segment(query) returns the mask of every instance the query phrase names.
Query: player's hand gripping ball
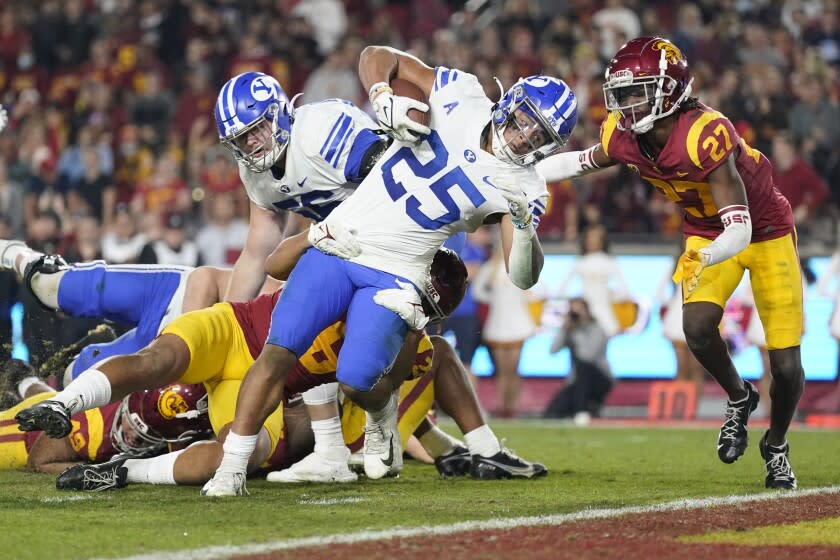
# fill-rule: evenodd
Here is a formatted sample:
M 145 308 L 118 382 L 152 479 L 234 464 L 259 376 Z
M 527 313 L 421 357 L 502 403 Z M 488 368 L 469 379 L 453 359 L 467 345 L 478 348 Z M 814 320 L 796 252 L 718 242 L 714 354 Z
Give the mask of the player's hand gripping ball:
M 429 134 L 432 130 L 427 126 L 430 120 L 428 101 L 426 96 L 420 88 L 411 82 L 401 79 L 393 79 L 389 85 L 382 82 L 374 85 L 370 92 L 370 100 L 380 125 L 389 135 L 401 142 L 414 143 L 419 140 L 420 136 Z

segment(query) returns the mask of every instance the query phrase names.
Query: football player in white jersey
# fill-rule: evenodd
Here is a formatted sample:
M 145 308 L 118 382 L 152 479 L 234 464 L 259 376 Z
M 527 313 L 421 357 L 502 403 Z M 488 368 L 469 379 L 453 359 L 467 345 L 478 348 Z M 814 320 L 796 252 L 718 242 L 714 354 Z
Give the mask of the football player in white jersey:
M 376 122 L 347 100 L 332 99 L 295 108 L 279 84 L 273 77 L 257 72 L 247 72 L 231 78 L 220 91 L 215 108 L 215 118 L 221 143 L 231 151 L 238 163 L 240 176 L 250 200 L 250 223 L 245 247 L 234 266 L 225 297 L 225 301 L 245 301 L 255 296 L 265 278 L 265 260 L 282 239 L 306 227 L 309 221 L 320 222 L 342 201 L 351 194 L 389 144 L 389 139 L 377 130 Z M 314 388 L 303 395 L 316 429 L 316 438 L 329 438 L 329 433 L 340 435 L 341 429 L 336 401 L 337 384 Z M 349 233 L 334 227 L 328 234 L 313 224 L 301 242 L 318 246 L 323 251 L 345 257 L 355 254 L 358 250 Z M 345 471 L 349 450 L 320 445 L 317 449 L 327 449 L 323 457 L 309 457 L 307 463 L 329 474 L 337 469 Z M 278 218 L 285 213 L 288 217 L 284 231 L 278 223 Z
M 332 99 L 295 108 L 277 81 L 272 77 L 259 72 L 247 72 L 230 79 L 221 89 L 215 108 L 215 118 L 221 143 L 232 152 L 238 164 L 241 178 L 250 200 L 250 226 L 245 248 L 235 264 L 226 299 L 242 302 L 256 295 L 265 278 L 264 261 L 285 236 L 278 224 L 277 217 L 289 211 L 285 233 L 297 233 L 310 220 L 320 222 L 342 201 L 351 194 L 388 144 L 387 137 L 378 132 L 376 122 L 347 100 Z M 346 255 L 333 239 L 324 239 L 319 248 L 327 252 Z M 317 240 L 325 237 L 313 228 Z
M 242 495 L 247 461 L 253 451 L 259 426 L 282 397 L 284 380 L 293 364 L 322 328 L 346 314 L 346 338 L 339 355 L 337 377 L 346 395 L 368 411 L 364 459 L 365 473 L 372 479 L 399 472 L 402 453 L 395 425 L 398 380 L 389 379 L 389 370 L 409 328 L 418 329 L 425 325 L 419 292 L 436 250 L 454 232 L 476 230 L 481 224 L 501 220 L 505 259 L 511 280 L 523 289 L 536 283 L 544 261 L 528 200 L 545 201 L 545 180 L 532 168 L 535 162 L 562 149 L 576 122 L 576 99 L 567 84 L 552 77 L 536 76 L 518 81 L 496 105 L 487 98 L 475 75 L 445 68 L 432 68 L 408 54 L 385 47 L 367 47 L 360 59 L 360 77 L 370 96 L 381 126 L 397 139 L 379 159 L 358 190 L 332 212 L 323 223 L 329 229 L 355 230 L 361 252 L 347 261 L 309 248 L 295 267 L 278 302 L 264 350 L 248 372 L 239 394 L 236 414 L 220 466 L 201 493 L 212 496 Z M 431 120 L 428 132 L 406 116 L 415 101 L 393 95 L 389 83 L 392 78 L 408 79 L 428 94 Z

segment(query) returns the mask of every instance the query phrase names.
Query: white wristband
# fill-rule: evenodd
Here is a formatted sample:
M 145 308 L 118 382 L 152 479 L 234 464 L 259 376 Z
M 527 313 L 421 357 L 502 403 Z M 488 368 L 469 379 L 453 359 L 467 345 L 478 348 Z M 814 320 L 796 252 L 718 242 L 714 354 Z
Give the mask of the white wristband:
M 393 91 L 389 84 L 383 81 L 384 82 L 378 82 L 372 85 L 368 91 L 369 95 L 369 100 L 373 103 L 374 99 L 381 93 L 385 91 L 391 92 Z

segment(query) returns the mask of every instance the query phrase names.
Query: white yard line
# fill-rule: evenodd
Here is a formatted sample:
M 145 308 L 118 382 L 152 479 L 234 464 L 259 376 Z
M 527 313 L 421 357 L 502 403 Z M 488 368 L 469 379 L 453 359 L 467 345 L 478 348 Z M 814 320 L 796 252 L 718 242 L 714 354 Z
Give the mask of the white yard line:
M 675 511 L 724 506 L 754 502 L 777 500 L 824 494 L 840 494 L 840 486 L 807 489 L 791 492 L 764 492 L 756 494 L 701 498 L 697 499 L 684 499 L 646 506 L 637 506 L 609 509 L 589 509 L 572 513 L 485 520 L 467 521 L 451 524 L 369 531 L 280 540 L 257 544 L 221 545 L 175 551 L 166 551 L 125 557 L 121 560 L 169 560 L 176 554 L 179 560 L 202 560 L 210 558 L 227 558 L 235 556 L 261 554 L 304 547 L 338 544 L 348 544 L 371 541 L 424 536 L 441 536 L 473 531 L 508 529 L 523 527 L 562 525 L 579 521 L 612 518 L 630 514 L 640 514 Z

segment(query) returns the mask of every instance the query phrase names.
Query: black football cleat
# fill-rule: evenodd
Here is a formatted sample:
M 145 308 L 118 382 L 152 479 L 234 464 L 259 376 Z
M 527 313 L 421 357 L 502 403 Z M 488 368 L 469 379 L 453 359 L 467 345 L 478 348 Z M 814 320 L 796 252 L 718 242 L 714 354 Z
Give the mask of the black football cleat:
M 523 460 L 507 449 L 503 449 L 491 457 L 485 457 L 473 454 L 470 471 L 472 478 L 483 480 L 491 480 L 521 478 L 530 479 L 546 475 L 548 471 L 545 466 L 539 463 L 533 463 Z
M 789 445 L 786 441 L 782 447 L 777 447 L 767 444 L 768 431 L 763 436 L 759 444 L 760 453 L 765 462 L 767 474 L 765 481 L 765 488 L 778 489 L 795 490 L 797 486 L 796 478 L 789 461 Z
M 70 411 L 61 402 L 50 400 L 46 400 L 18 412 L 15 418 L 18 422 L 20 430 L 26 432 L 42 430 L 50 437 L 56 439 L 63 438 L 70 434 L 72 428 Z
M 717 446 L 718 455 L 721 461 L 728 464 L 735 462 L 746 450 L 748 443 L 747 423 L 750 415 L 757 407 L 759 400 L 759 393 L 751 383 L 745 381 L 745 387 L 747 391 L 747 396 L 741 400 L 736 402 L 728 401 L 725 413 L 725 420 L 720 430 Z
M 456 445 L 450 453 L 440 456 L 435 459 L 435 465 L 441 478 L 448 478 L 468 475 L 473 460 L 472 459 L 467 448 L 461 445 Z
M 56 478 L 56 488 L 60 490 L 71 490 L 95 492 L 127 487 L 127 468 L 123 466 L 128 457 L 124 457 L 99 464 L 79 464 L 65 470 Z

